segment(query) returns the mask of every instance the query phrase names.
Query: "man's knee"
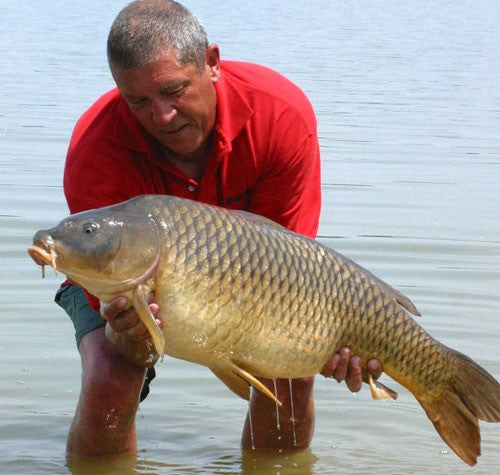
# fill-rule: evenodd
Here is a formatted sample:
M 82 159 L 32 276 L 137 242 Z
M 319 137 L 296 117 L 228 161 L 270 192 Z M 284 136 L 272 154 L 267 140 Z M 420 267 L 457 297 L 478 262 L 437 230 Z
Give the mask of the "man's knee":
M 111 403 L 135 404 L 139 403 L 139 396 L 144 380 L 146 369 L 133 364 L 123 357 L 106 338 L 103 329 L 97 329 L 85 335 L 80 344 L 80 351 L 82 362 L 82 392 L 87 398 L 101 400 L 103 405 L 108 405 L 107 400 Z
M 112 377 L 121 389 L 120 380 L 124 380 L 126 386 L 130 386 L 131 380 L 137 376 L 141 381 L 140 401 L 144 401 L 150 390 L 150 384 L 156 375 L 154 367 L 148 368 L 145 379 L 143 370 L 138 370 L 128 362 L 124 362 L 122 357 L 104 337 L 105 322 L 98 312 L 90 308 L 83 289 L 76 285 L 71 285 L 60 288 L 56 294 L 55 300 L 57 304 L 63 308 L 70 317 L 74 325 L 76 341 L 84 363 L 84 371 L 86 363 L 89 367 L 95 366 L 95 372 L 89 369 L 87 378 L 93 377 L 94 381 L 89 384 L 91 391 L 94 384 L 101 385 L 105 391 L 109 388 Z M 113 374 L 104 374 L 104 380 L 101 374 L 103 367 L 108 364 L 114 365 L 116 369 Z

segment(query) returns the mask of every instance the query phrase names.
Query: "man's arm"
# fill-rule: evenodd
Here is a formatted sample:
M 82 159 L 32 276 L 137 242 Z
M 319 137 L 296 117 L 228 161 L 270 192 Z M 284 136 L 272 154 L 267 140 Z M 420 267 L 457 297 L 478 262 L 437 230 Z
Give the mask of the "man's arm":
M 293 144 L 283 139 L 278 140 L 280 146 L 272 150 L 272 155 L 265 164 L 265 171 L 251 190 L 249 211 L 266 217 L 295 232 L 314 238 L 317 232 L 321 208 L 321 178 L 319 145 L 316 136 L 311 133 L 299 135 L 296 122 L 290 131 L 290 136 L 294 138 Z

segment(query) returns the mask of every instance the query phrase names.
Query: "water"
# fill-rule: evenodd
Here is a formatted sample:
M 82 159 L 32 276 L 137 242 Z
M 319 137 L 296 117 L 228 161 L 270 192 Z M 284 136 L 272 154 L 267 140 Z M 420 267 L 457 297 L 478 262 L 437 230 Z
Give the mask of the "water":
M 332 0 L 273 2 L 205 2 L 192 0 L 185 3 L 202 18 L 212 40 L 219 43 L 224 57 L 255 61 L 274 67 L 297 82 L 308 93 L 317 111 L 322 152 L 324 201 L 319 238 L 360 263 L 410 296 L 424 315 L 420 323 L 440 340 L 470 355 L 499 379 L 500 375 L 500 207 L 500 111 L 499 2 L 491 1 L 397 2 Z M 74 345 L 71 324 L 51 300 L 61 278 L 49 273 L 44 281 L 25 253 L 35 229 L 51 225 L 67 213 L 61 186 L 64 156 L 74 122 L 86 106 L 112 85 L 105 60 L 105 39 L 111 21 L 125 2 L 89 0 L 80 3 L 1 0 L 0 199 L 0 458 L 3 473 L 263 473 L 268 474 L 379 473 L 492 473 L 500 467 L 499 427 L 481 423 L 483 454 L 474 470 L 467 467 L 441 441 L 413 397 L 385 377 L 382 381 L 400 391 L 398 402 L 372 403 L 367 387 L 354 396 L 343 386 L 319 377 L 316 386 L 317 426 L 311 450 L 294 455 L 241 452 L 239 442 L 247 403 L 237 399 L 204 368 L 168 359 L 159 366 L 159 375 L 138 415 L 139 457 L 65 464 L 65 437 L 79 393 L 80 363 Z

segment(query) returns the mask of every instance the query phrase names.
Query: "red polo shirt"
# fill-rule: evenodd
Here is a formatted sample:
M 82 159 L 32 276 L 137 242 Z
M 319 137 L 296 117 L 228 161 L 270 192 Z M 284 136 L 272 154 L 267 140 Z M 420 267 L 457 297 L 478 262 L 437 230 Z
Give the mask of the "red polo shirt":
M 196 181 L 188 177 L 161 154 L 156 144 L 143 130 L 117 89 L 111 90 L 96 101 L 82 116 L 76 125 L 69 145 L 64 176 L 64 190 L 71 213 L 114 204 L 142 194 L 169 194 L 235 209 L 242 209 L 265 216 L 297 232 L 313 237 L 317 232 L 321 202 L 320 187 L 320 161 L 315 116 L 309 101 L 300 89 L 280 74 L 265 67 L 243 62 L 221 61 L 221 78 L 216 82 L 217 112 L 212 148 L 201 181 Z

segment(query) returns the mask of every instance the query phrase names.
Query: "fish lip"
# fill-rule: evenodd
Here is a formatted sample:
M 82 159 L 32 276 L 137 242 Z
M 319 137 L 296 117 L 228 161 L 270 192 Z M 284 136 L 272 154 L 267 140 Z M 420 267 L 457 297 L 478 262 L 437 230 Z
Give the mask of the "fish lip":
M 50 254 L 44 249 L 38 246 L 34 245 L 28 248 L 28 253 L 35 263 L 40 266 L 43 266 L 50 263 Z
M 45 265 L 48 265 L 53 268 L 53 269 L 57 276 L 57 263 L 58 255 L 55 249 L 54 243 L 51 237 L 49 236 L 46 241 L 40 241 L 40 245 L 34 244 L 28 248 L 28 253 L 34 262 L 41 267 L 42 277 L 45 277 Z

